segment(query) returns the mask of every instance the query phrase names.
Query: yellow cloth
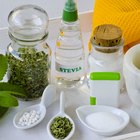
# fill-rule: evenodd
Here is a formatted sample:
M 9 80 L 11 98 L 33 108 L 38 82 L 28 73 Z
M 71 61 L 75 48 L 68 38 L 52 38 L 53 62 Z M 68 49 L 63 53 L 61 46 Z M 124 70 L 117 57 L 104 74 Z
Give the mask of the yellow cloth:
M 133 42 L 139 42 L 140 38 L 140 0 L 96 0 L 95 2 L 93 18 L 93 27 L 92 25 L 93 31 L 95 27 L 102 24 L 113 24 L 118 26 L 122 29 L 125 42 L 125 51 L 130 47 L 135 43 Z

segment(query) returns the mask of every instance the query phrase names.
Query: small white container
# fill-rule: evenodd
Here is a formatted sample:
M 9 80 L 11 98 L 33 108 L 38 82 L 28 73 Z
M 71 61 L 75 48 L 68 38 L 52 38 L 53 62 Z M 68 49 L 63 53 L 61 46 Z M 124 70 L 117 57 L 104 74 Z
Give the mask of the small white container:
M 115 107 L 119 107 L 119 102 L 120 86 L 120 74 L 115 72 L 94 72 L 90 74 L 90 104 L 93 105 L 97 104 L 98 105 L 107 105 Z

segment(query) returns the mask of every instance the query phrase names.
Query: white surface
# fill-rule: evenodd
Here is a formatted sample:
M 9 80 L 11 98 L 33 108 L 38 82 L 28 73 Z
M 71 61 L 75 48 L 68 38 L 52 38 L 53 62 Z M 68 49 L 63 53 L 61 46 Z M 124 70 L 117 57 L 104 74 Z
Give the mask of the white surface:
M 8 25 L 7 19 L 8 17 L 9 12 L 15 8 L 15 7 L 25 4 L 34 4 L 39 6 L 46 10 L 50 18 L 53 18 L 58 17 L 62 15 L 63 8 L 64 6 L 65 0 L 0 0 L 0 20 L 1 18 L 0 23 L 0 27 L 7 27 Z M 78 2 L 78 6 L 79 12 L 83 12 L 86 11 L 93 10 L 93 4 L 94 0 L 75 0 Z
M 140 140 L 140 130 L 139 132 L 135 132 L 123 135 L 112 137 L 104 139 L 105 140 Z
M 59 140 L 57 139 L 51 134 L 50 127 L 52 123 L 53 120 L 57 117 L 64 117 L 68 118 L 72 125 L 72 129 L 68 135 L 68 136 L 63 139 L 64 140 L 68 140 L 74 135 L 75 131 L 75 124 L 71 117 L 66 114 L 65 111 L 65 102 L 66 102 L 65 98 L 65 94 L 62 90 L 60 96 L 60 110 L 58 114 L 57 114 L 48 122 L 47 127 L 47 131 L 51 139 L 52 138 L 54 140 Z
M 91 130 L 95 132 L 100 135 L 107 136 L 111 136 L 120 132 L 121 131 L 128 125 L 129 121 L 129 117 L 127 113 L 120 109 L 108 106 L 98 105 L 93 106 L 89 105 L 85 105 L 87 106 L 82 106 L 76 109 L 76 114 L 77 112 L 78 117 L 83 124 L 84 125 Z M 107 115 L 107 113 L 108 113 L 112 114 L 113 118 L 108 119 L 109 115 L 104 117 L 102 120 L 100 120 L 99 113 L 103 115 L 103 113 Z M 91 116 L 95 118 L 90 119 L 95 123 L 92 126 L 90 122 L 90 126 L 88 122 L 87 123 L 87 118 L 89 115 L 93 115 L 94 116 Z M 112 123 L 112 126 L 115 125 L 116 121 L 116 117 L 119 124 L 119 127 L 118 125 L 114 128 L 113 126 L 112 129 L 110 124 Z M 111 127 L 109 128 L 104 129 L 107 125 Z M 107 119 L 111 121 L 109 125 L 109 122 L 107 120 Z M 99 117 L 97 118 L 94 117 L 95 115 Z M 98 126 L 94 126 L 97 124 L 98 122 Z M 113 120 L 114 118 L 114 123 Z M 104 120 L 105 122 L 102 121 Z M 94 122 L 97 121 L 96 123 Z M 98 112 L 98 116 L 97 114 Z M 103 125 L 104 123 L 104 127 Z M 95 120 L 92 120 L 93 119 Z
M 35 101 L 31 102 L 20 102 L 20 103 L 19 107 L 10 109 L 5 115 L 3 119 L 0 120 L 0 140 L 11 140 L 11 138 L 12 136 L 12 139 L 29 140 L 51 140 L 48 135 L 46 128 L 47 124 L 52 117 L 59 111 L 59 101 L 57 101 L 47 109 L 46 115 L 44 119 L 40 124 L 35 127 L 31 129 L 26 130 L 22 130 L 16 129 L 13 125 L 12 121 L 15 114 L 20 110 L 25 107 L 38 103 L 40 101 Z M 67 100 L 65 109 L 67 114 L 74 120 L 76 127 L 74 136 L 70 139 L 73 140 L 87 140 L 93 138 L 96 140 L 102 140 L 104 137 L 98 135 L 88 129 L 83 125 L 82 125 L 77 116 L 75 110 L 78 106 L 89 104 L 89 93 L 82 92 L 86 89 L 84 88 L 83 88 L 79 90 L 76 89 L 70 90 L 65 91 L 66 99 Z M 121 96 L 120 103 L 120 108 L 125 110 L 128 111 L 129 111 L 131 103 L 126 94 L 122 94 Z M 118 134 L 118 135 L 127 133 L 137 131 L 139 130 L 130 123 L 129 124 L 121 133 Z M 59 94 L 59 92 L 56 93 Z

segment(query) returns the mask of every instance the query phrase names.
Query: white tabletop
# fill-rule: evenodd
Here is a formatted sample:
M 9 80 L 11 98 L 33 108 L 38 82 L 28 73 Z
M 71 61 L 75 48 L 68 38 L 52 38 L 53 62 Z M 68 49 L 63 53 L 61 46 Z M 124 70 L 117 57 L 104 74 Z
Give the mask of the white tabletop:
M 50 106 L 47 108 L 47 112 L 46 116 L 42 122 L 38 125 L 33 128 L 26 130 L 20 130 L 14 127 L 13 123 L 12 123 L 14 115 L 22 108 L 38 103 L 39 103 L 39 99 L 38 101 L 36 100 L 37 101 L 28 102 L 24 102 L 20 101 L 19 107 L 10 109 L 9 110 L 5 115 L 0 121 L 0 140 L 10 140 L 11 138 L 14 140 L 18 139 L 23 140 L 51 140 L 48 135 L 47 131 L 46 130 L 46 126 L 48 122 L 59 110 L 59 100 L 58 100 Z M 98 135 L 91 131 L 81 124 L 81 122 L 79 121 L 75 111 L 76 108 L 83 105 L 89 104 L 89 92 L 86 86 L 84 86 L 78 89 L 65 90 L 66 98 L 66 106 L 65 110 L 67 114 L 71 116 L 74 121 L 76 125 L 76 130 L 74 136 L 70 139 L 73 140 L 88 140 L 92 138 L 95 140 L 102 140 L 104 137 Z M 128 112 L 130 109 L 131 103 L 126 93 L 124 93 L 120 95 L 120 108 Z M 121 133 L 120 133 L 116 135 L 125 134 L 131 132 L 138 131 L 139 129 L 134 126 L 130 123 L 129 124 Z M 57 99 L 59 96 L 59 92 L 57 92 L 58 96 Z

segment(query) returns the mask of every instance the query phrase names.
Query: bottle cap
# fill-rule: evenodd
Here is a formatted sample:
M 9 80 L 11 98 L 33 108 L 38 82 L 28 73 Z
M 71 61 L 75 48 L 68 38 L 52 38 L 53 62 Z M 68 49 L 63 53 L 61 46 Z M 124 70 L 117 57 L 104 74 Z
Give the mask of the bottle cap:
M 122 46 L 123 42 L 122 37 L 122 30 L 118 27 L 114 25 L 110 24 L 102 24 L 104 25 L 97 26 L 94 31 L 93 34 L 93 35 L 90 40 L 90 42 L 92 45 L 93 43 L 95 47 L 96 45 L 95 49 L 101 52 L 107 53 L 111 53 L 115 52 L 119 50 L 120 46 Z
M 99 46 L 106 47 L 110 47 L 118 45 L 120 42 L 122 37 L 122 33 L 121 29 L 117 26 L 110 24 L 102 24 L 104 25 L 97 26 L 94 31 L 93 33 L 93 37 L 91 39 L 91 43 L 93 43 Z
M 76 4 L 74 1 L 75 0 L 67 0 L 65 4 L 65 6 L 63 12 L 63 21 L 70 22 L 72 22 L 77 21 L 78 17 L 78 14 Z
M 11 11 L 8 17 L 9 27 L 9 34 L 11 38 L 15 38 L 19 40 L 20 41 L 30 42 L 35 41 L 41 40 L 46 38 L 48 34 L 48 33 L 47 29 L 49 20 L 48 15 L 45 10 L 42 9 L 42 8 L 35 5 L 23 5 L 16 8 Z

